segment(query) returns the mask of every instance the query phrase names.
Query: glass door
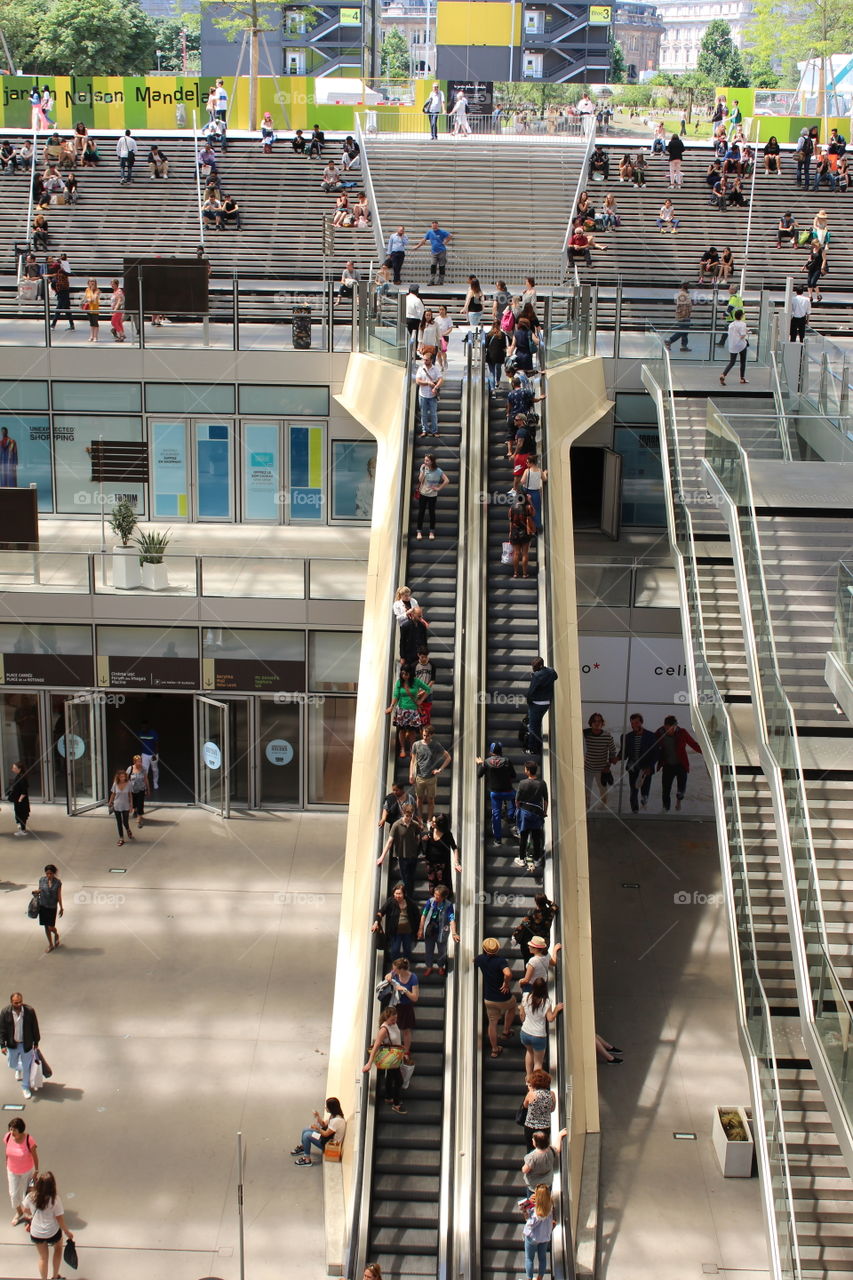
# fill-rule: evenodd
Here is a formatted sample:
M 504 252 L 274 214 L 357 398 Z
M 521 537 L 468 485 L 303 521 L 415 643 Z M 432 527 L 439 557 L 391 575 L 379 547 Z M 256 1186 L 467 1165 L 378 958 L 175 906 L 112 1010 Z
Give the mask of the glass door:
M 197 776 L 196 801 L 199 806 L 226 818 L 230 816 L 230 796 L 228 783 L 230 756 L 230 736 L 229 709 L 228 704 L 195 694 L 197 737 Z
M 58 754 L 64 760 L 67 786 L 66 795 L 67 813 L 74 815 L 88 811 L 105 803 L 104 786 L 102 704 L 100 695 L 80 695 L 64 700 L 64 732 L 55 744 Z
M 228 522 L 233 520 L 231 425 L 227 423 L 196 423 L 194 425 L 194 454 L 196 519 L 200 521 L 215 520 Z

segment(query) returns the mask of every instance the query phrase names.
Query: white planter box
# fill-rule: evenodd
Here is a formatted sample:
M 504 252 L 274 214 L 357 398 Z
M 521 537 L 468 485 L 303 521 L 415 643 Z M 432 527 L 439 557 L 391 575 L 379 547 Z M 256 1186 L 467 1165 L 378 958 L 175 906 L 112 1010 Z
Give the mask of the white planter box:
M 166 589 L 169 584 L 167 567 L 164 562 L 156 563 L 144 562 L 141 567 L 142 573 L 142 586 L 148 590 L 157 591 Z
M 725 1177 L 747 1178 L 752 1176 L 754 1144 L 746 1111 L 739 1106 L 716 1106 L 713 1111 L 712 1128 L 712 1140 L 721 1170 Z M 736 1112 L 748 1138 L 744 1141 L 734 1141 L 729 1138 L 721 1121 L 721 1112 Z
M 112 572 L 113 588 L 125 590 L 139 589 L 142 585 L 142 576 L 138 548 L 131 546 L 127 547 L 117 546 L 113 548 L 112 561 Z

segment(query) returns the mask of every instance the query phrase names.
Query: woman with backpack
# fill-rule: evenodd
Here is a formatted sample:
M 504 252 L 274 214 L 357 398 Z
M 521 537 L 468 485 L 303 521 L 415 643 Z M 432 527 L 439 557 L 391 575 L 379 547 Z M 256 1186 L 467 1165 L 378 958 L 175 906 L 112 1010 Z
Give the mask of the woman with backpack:
M 507 337 L 501 326 L 502 317 L 508 312 L 514 325 L 511 309 L 508 304 L 501 318 L 494 322 L 486 338 L 486 355 L 487 381 L 490 393 L 495 394 L 501 383 L 503 372 L 503 367 L 507 353 Z
M 512 547 L 513 579 L 529 578 L 528 566 L 530 543 L 536 531 L 535 513 L 528 495 L 524 492 L 519 492 L 514 503 L 510 508 L 508 513 L 509 527 L 508 539 Z
M 507 359 L 514 359 L 516 368 L 529 372 L 533 370 L 533 357 L 540 345 L 540 340 L 537 334 L 532 328 L 528 319 L 520 317 L 515 327 L 511 344 L 508 350 Z

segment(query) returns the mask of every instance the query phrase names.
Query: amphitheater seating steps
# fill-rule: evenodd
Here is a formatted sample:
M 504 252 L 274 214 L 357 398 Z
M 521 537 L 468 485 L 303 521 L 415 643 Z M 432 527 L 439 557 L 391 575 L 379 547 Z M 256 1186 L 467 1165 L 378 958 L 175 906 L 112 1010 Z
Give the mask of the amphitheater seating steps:
M 98 138 L 102 160 L 97 167 L 77 171 L 80 199 L 75 205 L 49 209 L 50 250 L 68 252 L 76 276 L 94 274 L 101 280 L 120 271 L 125 255 L 193 255 L 200 241 L 195 170 L 195 150 L 192 138 L 168 138 L 161 143 L 170 163 L 169 179 L 149 179 L 145 158 L 152 138 L 136 134 L 139 151 L 132 184 L 119 186 L 114 137 Z M 241 231 L 205 229 L 205 247 L 216 275 L 238 272 L 242 277 L 283 279 L 320 280 L 323 274 L 323 214 L 334 210 L 334 197 L 320 190 L 322 163 L 297 156 L 282 142 L 272 154 L 264 154 L 256 140 L 231 140 L 219 163 L 222 190 L 236 199 L 243 215 Z M 27 179 L 21 175 L 0 175 L 0 230 L 9 248 L 4 270 L 15 270 L 13 244 L 26 241 Z M 364 271 L 376 254 L 372 232 L 336 231 L 329 270 L 336 278 L 349 257 Z M 337 142 L 326 149 L 337 160 Z
M 628 148 L 607 147 L 611 162 L 609 181 L 588 183 L 590 199 L 598 211 L 607 192 L 614 193 L 622 223 L 617 230 L 596 237 L 608 246 L 609 252 L 593 252 L 593 268 L 579 264 L 580 279 L 613 284 L 619 277 L 627 284 L 672 285 L 684 280 L 697 281 L 700 256 L 710 246 L 731 246 L 735 261 L 735 279 L 743 266 L 749 209 L 734 207 L 723 213 L 711 205 L 704 175 L 712 158 L 709 145 L 688 149 L 683 162 L 683 189 L 669 191 L 667 157 L 646 156 L 646 189 L 638 189 L 618 181 L 618 161 Z M 842 230 L 848 208 L 853 210 L 853 194 L 833 194 L 825 187 L 818 192 L 801 190 L 794 183 L 795 167 L 790 153 L 784 154 L 782 177 L 764 176 L 759 154 L 759 171 L 755 179 L 747 287 L 784 288 L 786 275 L 793 274 L 804 284 L 806 276 L 800 272 L 808 250 L 775 249 L 777 224 L 782 214 L 790 210 L 801 228 L 810 228 L 818 209 L 826 209 L 831 219 L 830 271 L 825 279 L 828 291 L 853 291 L 853 246 Z M 676 235 L 660 234 L 655 223 L 665 197 L 671 196 L 681 223 Z M 748 199 L 751 179 L 743 185 Z

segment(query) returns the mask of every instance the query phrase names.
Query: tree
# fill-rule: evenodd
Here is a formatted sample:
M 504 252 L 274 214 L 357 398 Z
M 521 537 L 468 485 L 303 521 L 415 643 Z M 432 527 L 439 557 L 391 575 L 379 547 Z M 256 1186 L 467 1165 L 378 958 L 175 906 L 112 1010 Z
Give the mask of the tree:
M 199 13 L 185 13 L 155 19 L 157 47 L 161 54 L 159 61 L 161 70 L 181 73 L 183 69 L 183 40 L 182 33 L 186 31 L 187 71 L 191 74 L 198 74 L 200 70 L 200 36 L 201 18 Z
M 394 26 L 386 32 L 380 50 L 380 72 L 383 77 L 392 80 L 401 80 L 408 79 L 411 74 L 411 57 L 406 37 L 398 27 Z
M 780 77 L 769 60 L 762 57 L 751 51 L 746 51 L 743 56 L 743 62 L 751 87 L 765 89 L 773 89 L 779 87 Z
M 837 4 L 837 0 L 755 0 L 755 19 L 746 31 L 756 59 L 780 68 L 779 79 L 783 87 L 795 88 L 800 81 L 795 62 L 813 58 L 824 60 L 835 54 L 848 52 L 853 44 L 853 7 L 848 3 Z M 829 78 L 828 65 L 824 64 L 820 78 L 825 84 Z M 829 110 L 829 104 L 823 101 L 818 104 L 819 111 Z
M 2 23 L 14 64 L 14 70 L 31 71 L 36 67 L 35 52 L 40 36 L 40 23 L 44 15 L 43 9 L 37 0 L 9 0 L 3 5 L 2 16 Z
M 156 33 L 154 25 L 135 0 L 54 0 L 38 17 L 38 39 L 32 55 L 40 74 L 103 75 L 139 74 L 151 70 L 155 63 Z
M 716 86 L 745 87 L 748 83 L 746 72 L 739 52 L 733 41 L 729 24 L 719 18 L 709 23 L 702 40 L 697 61 L 697 71 L 712 80 Z
M 623 52 L 618 42 L 616 41 L 611 27 L 608 32 L 608 39 L 610 59 L 610 67 L 609 82 L 615 84 L 621 84 L 626 82 L 626 64 Z
M 533 109 L 543 118 L 547 105 L 563 106 L 572 105 L 579 101 L 583 91 L 580 86 L 567 84 L 552 84 L 540 81 L 526 81 L 522 82 L 495 82 L 494 87 L 494 101 L 509 110 L 524 109 Z

